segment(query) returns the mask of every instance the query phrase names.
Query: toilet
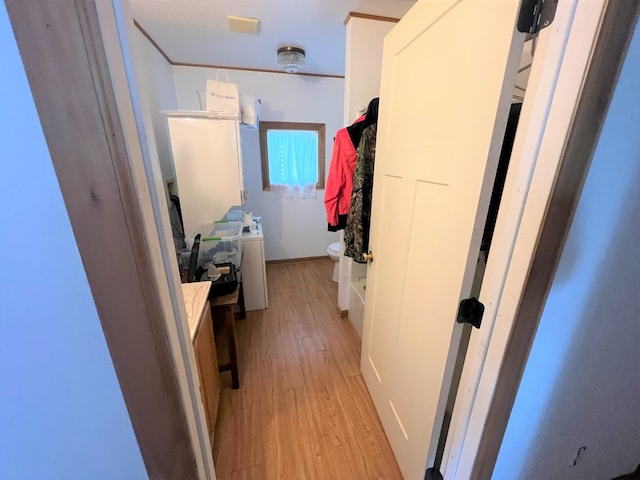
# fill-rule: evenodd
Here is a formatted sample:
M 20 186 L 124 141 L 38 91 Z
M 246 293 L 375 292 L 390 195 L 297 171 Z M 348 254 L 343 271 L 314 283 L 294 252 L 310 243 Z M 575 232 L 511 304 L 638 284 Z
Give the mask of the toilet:
M 340 242 L 336 242 L 329 245 L 327 249 L 327 253 L 330 258 L 335 262 L 332 278 L 334 282 L 339 282 L 339 264 L 340 246 Z

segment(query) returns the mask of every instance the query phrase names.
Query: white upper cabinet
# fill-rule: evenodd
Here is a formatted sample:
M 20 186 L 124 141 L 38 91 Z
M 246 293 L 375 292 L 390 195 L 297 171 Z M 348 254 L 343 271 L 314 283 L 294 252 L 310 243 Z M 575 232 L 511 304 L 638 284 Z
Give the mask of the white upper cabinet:
M 207 116 L 207 112 L 163 112 L 167 115 L 172 153 L 183 218 L 185 237 L 192 237 L 199 233 L 206 235 L 212 230 L 213 222 L 220 220 L 231 206 L 243 203 L 243 183 L 242 160 L 240 145 L 239 124 L 237 120 L 211 118 Z

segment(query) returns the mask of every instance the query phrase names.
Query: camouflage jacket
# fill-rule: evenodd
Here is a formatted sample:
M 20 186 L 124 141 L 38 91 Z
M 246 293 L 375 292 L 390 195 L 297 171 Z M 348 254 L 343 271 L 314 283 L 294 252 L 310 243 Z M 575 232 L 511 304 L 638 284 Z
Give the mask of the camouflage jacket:
M 375 158 L 377 125 L 374 124 L 366 128 L 363 133 L 359 144 L 353 181 L 353 186 L 349 212 L 344 236 L 345 246 L 345 255 L 352 258 L 359 263 L 365 263 L 362 254 L 368 252 L 369 235 Z

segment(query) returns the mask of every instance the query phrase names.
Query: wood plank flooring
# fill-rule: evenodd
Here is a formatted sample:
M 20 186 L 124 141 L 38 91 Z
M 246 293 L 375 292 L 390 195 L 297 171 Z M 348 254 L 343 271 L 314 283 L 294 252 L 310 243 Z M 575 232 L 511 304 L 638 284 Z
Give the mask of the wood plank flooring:
M 213 450 L 218 480 L 331 480 L 402 479 L 401 475 L 359 370 L 360 340 L 348 319 L 341 319 L 337 306 L 337 285 L 331 280 L 333 261 L 325 260 L 267 266 L 270 308 L 262 311 L 248 312 L 247 318 L 236 322 L 240 376 L 240 390 L 231 390 L 229 373 L 222 373 L 220 407 Z

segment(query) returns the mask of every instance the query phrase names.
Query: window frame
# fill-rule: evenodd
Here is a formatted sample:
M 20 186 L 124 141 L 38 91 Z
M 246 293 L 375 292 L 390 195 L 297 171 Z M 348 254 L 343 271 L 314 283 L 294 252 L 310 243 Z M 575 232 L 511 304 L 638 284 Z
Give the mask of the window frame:
M 263 191 L 271 191 L 271 186 L 269 176 L 269 166 L 267 136 L 268 130 L 305 130 L 318 132 L 318 181 L 316 184 L 316 190 L 323 190 L 325 187 L 325 171 L 326 159 L 325 155 L 326 149 L 326 136 L 325 138 L 326 125 L 321 123 L 286 122 L 264 121 L 259 121 L 260 151 L 262 175 Z

